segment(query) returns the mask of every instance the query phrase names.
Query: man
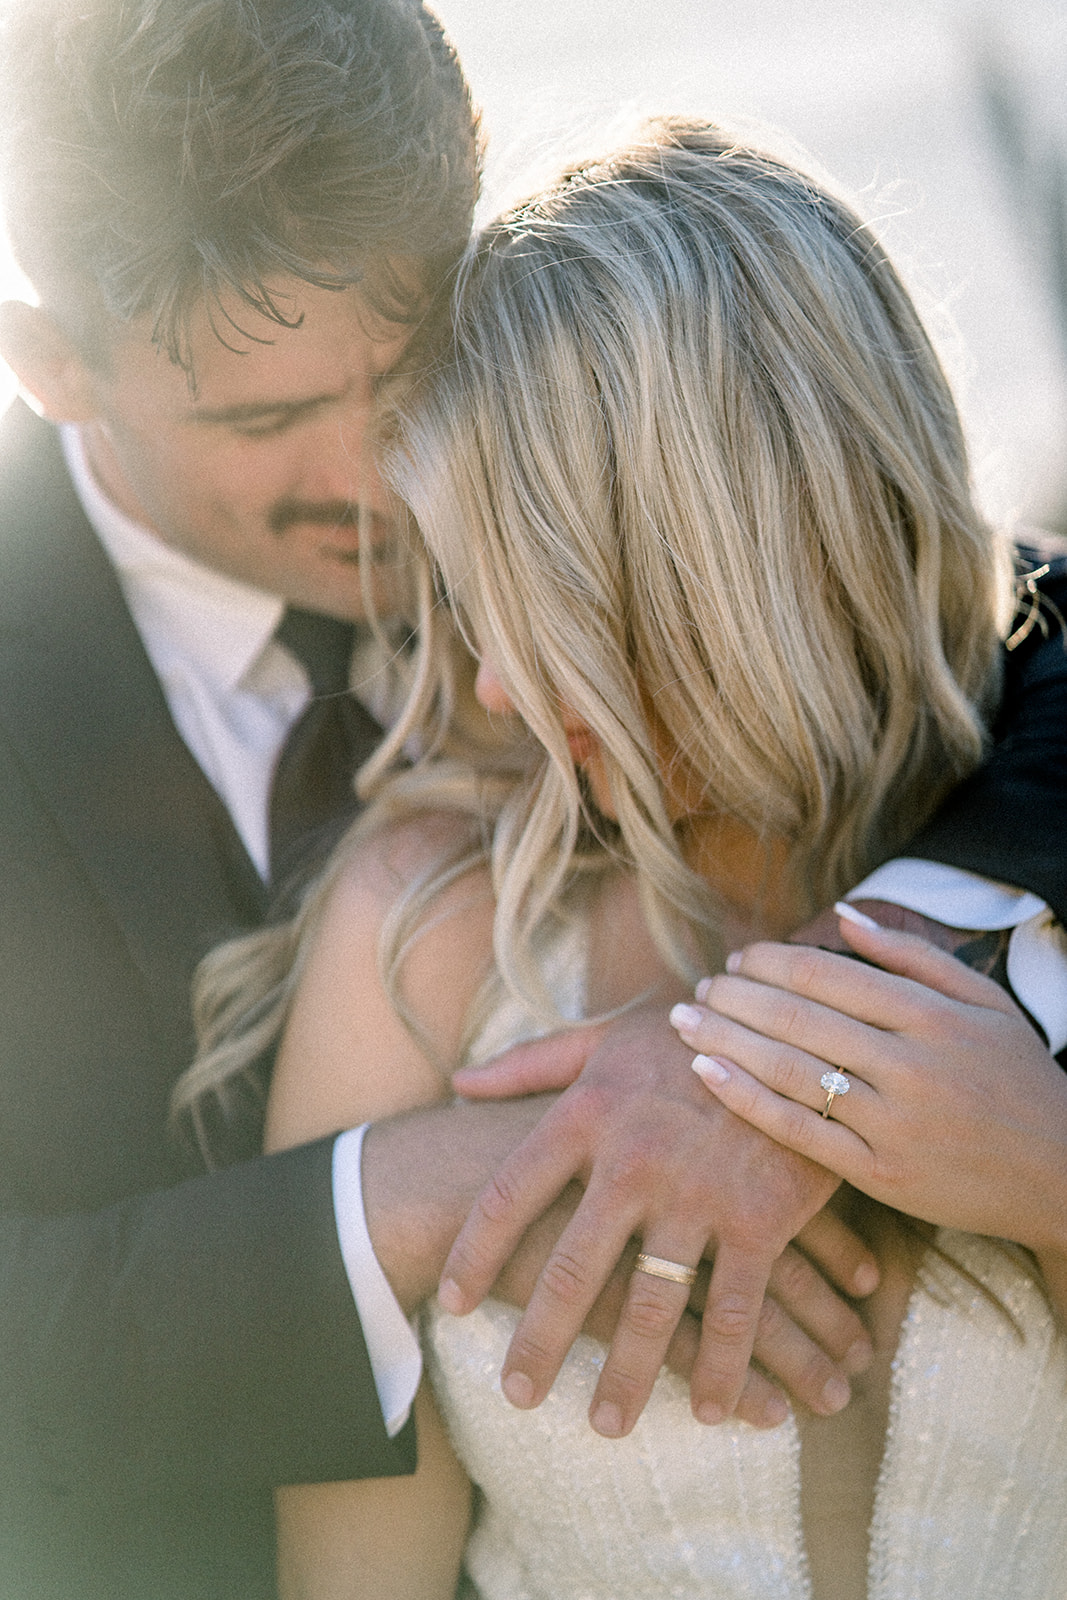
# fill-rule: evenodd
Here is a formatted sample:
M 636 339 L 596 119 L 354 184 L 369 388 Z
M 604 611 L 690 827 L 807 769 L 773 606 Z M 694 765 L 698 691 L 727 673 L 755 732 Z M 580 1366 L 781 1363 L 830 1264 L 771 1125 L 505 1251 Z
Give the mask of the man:
M 172 7 L 154 0 L 24 0 L 3 43 L 6 203 L 12 242 L 42 304 L 4 308 L 0 345 L 46 423 L 18 409 L 5 421 L 0 496 L 0 857 L 4 862 L 0 996 L 0 1592 L 17 1600 L 262 1596 L 272 1592 L 271 1486 L 409 1470 L 414 1453 L 401 1424 L 413 1382 L 358 1208 L 358 1137 L 180 1182 L 195 1168 L 166 1132 L 169 1094 L 191 1051 L 187 990 L 194 964 L 214 941 L 263 919 L 273 864 L 268 816 L 273 775 L 314 682 L 277 633 L 289 605 L 344 620 L 362 616 L 364 584 L 387 580 L 391 513 L 366 458 L 365 432 L 377 382 L 403 348 L 422 295 L 463 247 L 476 188 L 478 143 L 462 77 L 432 18 L 410 0 L 212 0 Z M 373 1247 L 405 1309 L 427 1294 L 473 1195 L 540 1112 L 526 1105 L 437 1109 L 371 1133 L 363 1177 Z M 681 1050 L 673 1159 L 723 1151 L 709 1166 L 762 1199 L 736 1231 L 747 1305 L 758 1309 L 771 1262 L 823 1201 L 825 1180 L 703 1106 Z M 633 1046 L 584 1148 L 611 1167 L 649 1124 L 643 1054 Z M 839 1371 L 783 1316 L 761 1347 L 766 1363 L 814 1401 Z M 632 1225 L 685 1199 L 671 1172 L 651 1198 L 629 1183 Z M 801 1287 L 780 1297 L 814 1326 L 824 1294 L 798 1256 Z M 855 1288 L 863 1253 L 835 1239 L 838 1281 Z M 734 1194 L 723 1179 L 716 1238 L 728 1257 Z M 823 1341 L 841 1356 L 856 1320 L 841 1307 Z M 736 1387 L 749 1357 L 742 1338 L 726 1363 Z
M 379 489 L 364 473 L 362 437 L 375 382 L 402 346 L 422 288 L 453 261 L 468 235 L 478 170 L 475 126 L 461 73 L 429 15 L 402 0 L 330 6 L 233 4 L 24 6 L 5 37 L 7 204 L 12 240 L 43 304 L 5 308 L 3 350 L 53 429 L 20 409 L 6 421 L 4 448 L 0 848 L 4 869 L 0 1179 L 2 1198 L 0 1592 L 7 1596 L 254 1596 L 273 1592 L 269 1487 L 279 1481 L 411 1470 L 413 1441 L 388 1438 L 333 1226 L 329 1147 L 175 1191 L 196 1167 L 166 1132 L 170 1089 L 190 1057 L 189 982 L 197 959 L 220 937 L 258 924 L 267 904 L 266 794 L 275 757 L 309 690 L 303 667 L 271 638 L 288 601 L 346 619 L 362 612 L 354 505 L 377 542 L 389 529 Z

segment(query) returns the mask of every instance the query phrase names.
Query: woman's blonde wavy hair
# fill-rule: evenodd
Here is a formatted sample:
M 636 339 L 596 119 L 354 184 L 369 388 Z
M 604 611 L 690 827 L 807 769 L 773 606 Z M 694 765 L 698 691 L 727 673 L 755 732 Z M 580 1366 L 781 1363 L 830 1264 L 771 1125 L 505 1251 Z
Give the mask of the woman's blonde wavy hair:
M 455 804 L 472 818 L 469 847 L 490 859 L 497 901 L 496 958 L 501 979 L 549 1012 L 532 954 L 537 934 L 581 866 L 622 863 L 635 872 L 650 930 L 671 967 L 692 978 L 717 955 L 715 897 L 687 864 L 666 797 L 665 751 L 699 810 L 734 820 L 779 849 L 792 902 L 803 912 L 826 903 L 899 846 L 984 752 L 984 720 L 998 687 L 998 634 L 1012 610 L 1006 559 L 972 502 L 966 452 L 953 399 L 913 305 L 875 237 L 850 209 L 804 174 L 701 121 L 654 120 L 626 148 L 567 170 L 553 187 L 503 216 L 478 238 L 462 268 L 439 351 L 398 394 L 385 468 L 419 525 L 436 577 L 475 646 L 484 645 L 539 745 L 516 743 L 489 783 L 435 756 L 388 785 L 362 827 L 417 804 Z M 618 820 L 609 826 L 593 814 L 565 742 L 561 705 L 583 718 L 601 743 Z M 433 706 L 441 732 L 440 664 L 454 649 L 428 579 L 422 578 L 421 708 L 404 722 L 407 737 Z M 430 891 L 423 883 L 411 898 L 421 915 Z

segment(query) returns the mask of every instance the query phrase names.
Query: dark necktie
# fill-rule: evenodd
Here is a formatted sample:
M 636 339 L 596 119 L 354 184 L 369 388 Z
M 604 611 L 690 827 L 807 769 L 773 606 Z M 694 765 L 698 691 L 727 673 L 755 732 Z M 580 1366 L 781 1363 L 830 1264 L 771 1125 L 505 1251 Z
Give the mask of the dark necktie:
M 289 607 L 274 636 L 304 665 L 312 684 L 312 699 L 289 733 L 278 759 L 272 782 L 269 813 L 271 882 L 273 888 L 288 886 L 298 873 L 303 878 L 322 862 L 360 806 L 353 788 L 354 774 L 382 738 L 382 728 L 348 690 L 355 625 Z

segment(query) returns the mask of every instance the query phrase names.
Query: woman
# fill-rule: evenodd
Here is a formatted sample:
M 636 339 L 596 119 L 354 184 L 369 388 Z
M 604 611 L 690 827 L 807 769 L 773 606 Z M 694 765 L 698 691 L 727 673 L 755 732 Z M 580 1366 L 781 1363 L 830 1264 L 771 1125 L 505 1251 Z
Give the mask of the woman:
M 983 712 L 996 696 L 998 629 L 1011 607 L 992 539 L 972 506 L 958 421 L 934 356 L 891 266 L 857 218 L 808 179 L 701 124 L 666 120 L 618 154 L 577 169 L 482 236 L 459 290 L 449 347 L 402 398 L 392 468 L 480 665 L 477 697 L 508 726 L 495 759 L 431 756 L 393 783 L 339 854 L 280 960 L 295 973 L 257 1014 L 286 1017 L 268 1115 L 268 1144 L 276 1147 L 447 1093 L 450 1070 L 564 1018 L 600 1014 L 719 968 L 731 947 L 784 932 L 891 852 L 983 752 Z M 516 1316 L 493 1300 L 462 1321 L 430 1308 L 423 1330 L 437 1404 L 478 1497 L 464 1563 L 482 1600 L 803 1595 L 849 1600 L 877 1596 L 1061 1593 L 1058 1508 L 1067 1485 L 1067 1356 L 1033 1259 L 969 1236 L 921 1237 L 894 1213 L 868 1204 L 858 1215 L 881 1256 L 884 1282 L 870 1313 L 878 1357 L 865 1396 L 837 1418 L 796 1418 L 772 1433 L 695 1422 L 683 1386 L 664 1374 L 632 1436 L 607 1442 L 584 1424 L 601 1350 L 580 1340 L 544 1406 L 516 1412 L 493 1387 Z M 422 1466 L 411 1483 L 284 1490 L 279 1502 L 282 1585 L 286 1596 L 449 1596 L 466 1531 L 467 1487 L 428 1395 L 420 1395 Z M 420 619 L 423 720 L 448 633 L 439 607 Z M 903 1379 L 889 1371 L 903 1321 Z M 969 1481 L 947 1483 L 961 1460 Z

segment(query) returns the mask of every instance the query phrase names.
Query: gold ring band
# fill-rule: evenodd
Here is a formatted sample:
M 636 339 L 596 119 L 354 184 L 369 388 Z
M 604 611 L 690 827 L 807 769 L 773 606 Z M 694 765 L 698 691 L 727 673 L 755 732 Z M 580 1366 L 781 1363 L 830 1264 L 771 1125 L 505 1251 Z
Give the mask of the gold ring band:
M 642 1252 L 637 1257 L 635 1270 L 688 1287 L 695 1282 L 697 1275 L 697 1267 L 689 1266 Z

